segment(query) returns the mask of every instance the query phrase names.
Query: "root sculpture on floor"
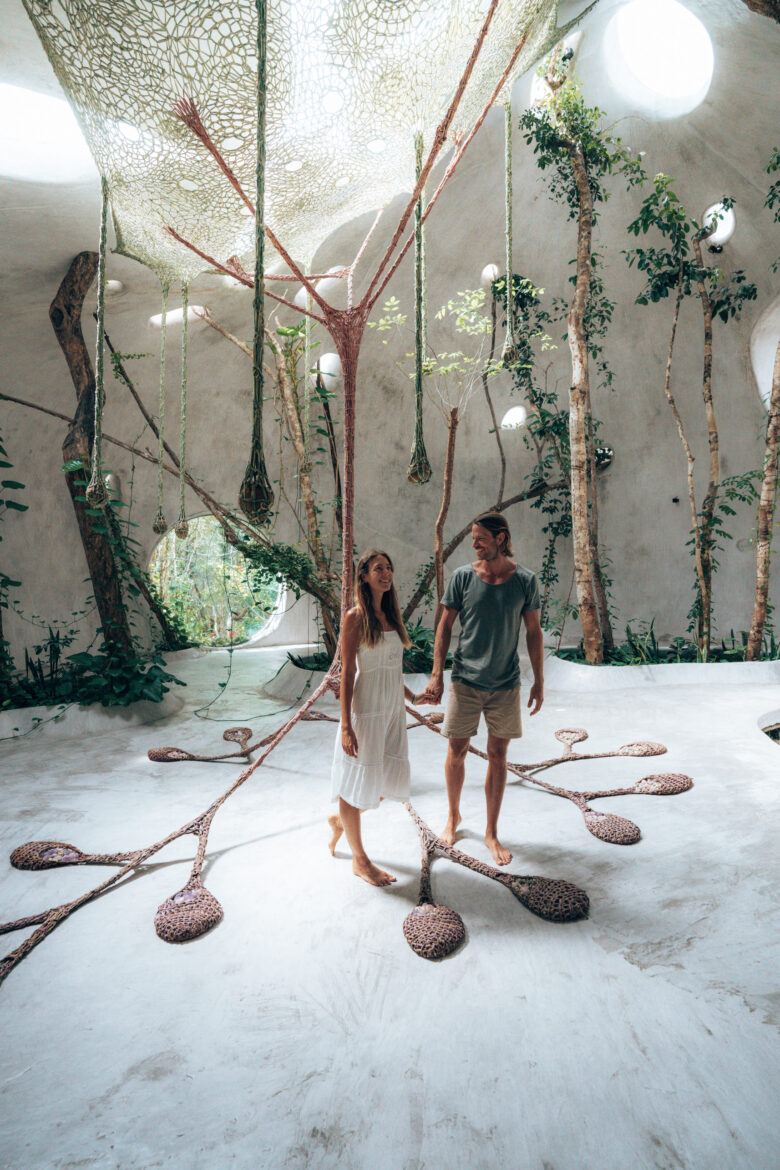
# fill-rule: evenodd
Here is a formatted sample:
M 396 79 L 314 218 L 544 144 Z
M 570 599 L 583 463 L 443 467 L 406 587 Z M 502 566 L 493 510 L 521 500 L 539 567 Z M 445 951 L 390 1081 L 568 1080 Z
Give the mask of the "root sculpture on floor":
M 10 854 L 13 867 L 24 870 L 41 870 L 69 866 L 118 865 L 118 872 L 74 900 L 0 926 L 0 934 L 35 927 L 23 943 L 0 960 L 0 981 L 69 915 L 143 865 L 168 844 L 187 834 L 197 837 L 197 850 L 187 882 L 158 907 L 154 921 L 156 934 L 166 942 L 184 942 L 200 936 L 219 923 L 224 913 L 219 902 L 202 884 L 201 877 L 212 822 L 220 807 L 239 789 L 299 719 L 336 721 L 310 709 L 326 688 L 324 679 L 300 709 L 279 730 L 251 745 L 252 729 L 234 726 L 223 733 L 224 740 L 240 744 L 239 751 L 210 757 L 196 755 L 174 747 L 150 749 L 149 758 L 158 762 L 244 760 L 257 748 L 265 749 L 206 810 L 154 844 L 123 853 L 86 853 L 70 843 L 48 840 L 22 844 Z M 565 880 L 502 872 L 446 844 L 430 828 L 409 803 L 405 805 L 421 837 L 422 859 L 418 904 L 403 922 L 404 937 L 417 954 L 433 960 L 452 953 L 465 938 L 465 926 L 456 911 L 433 902 L 430 871 L 432 859 L 438 854 L 502 884 L 531 912 L 551 922 L 568 922 L 587 916 L 589 903 L 586 892 Z M 570 761 L 616 757 L 646 757 L 666 753 L 664 745 L 650 742 L 629 743 L 611 752 L 577 753 L 572 746 L 589 738 L 581 728 L 565 728 L 554 733 L 563 746 L 562 755 L 532 765 L 508 764 L 511 773 L 573 802 L 583 813 L 588 831 L 604 842 L 629 845 L 640 839 L 640 829 L 629 820 L 590 809 L 589 800 L 630 794 L 673 795 L 689 789 L 694 782 L 686 775 L 668 773 L 646 776 L 629 787 L 583 792 L 560 788 L 539 779 L 537 773 Z M 416 726 L 425 726 L 439 735 L 440 715 L 423 716 L 407 706 Z M 484 753 L 473 747 L 468 750 L 484 759 Z

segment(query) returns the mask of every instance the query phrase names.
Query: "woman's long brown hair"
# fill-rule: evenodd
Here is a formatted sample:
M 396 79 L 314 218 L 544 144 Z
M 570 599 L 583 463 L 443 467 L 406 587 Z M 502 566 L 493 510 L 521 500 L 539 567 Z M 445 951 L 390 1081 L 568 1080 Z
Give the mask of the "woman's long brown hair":
M 380 549 L 368 549 L 359 559 L 355 576 L 355 601 L 361 616 L 362 625 L 360 643 L 373 647 L 381 640 L 383 631 L 374 611 L 371 589 L 365 576 L 372 560 L 379 556 L 385 556 L 393 572 L 393 563 L 388 554 Z M 389 625 L 398 633 L 404 647 L 410 646 L 411 642 L 404 625 L 394 585 L 382 597 L 381 607 Z

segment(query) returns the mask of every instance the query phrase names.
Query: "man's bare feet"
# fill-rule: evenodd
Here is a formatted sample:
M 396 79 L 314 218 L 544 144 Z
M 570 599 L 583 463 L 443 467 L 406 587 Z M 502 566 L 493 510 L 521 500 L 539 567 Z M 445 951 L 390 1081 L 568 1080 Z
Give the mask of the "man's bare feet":
M 332 836 L 329 844 L 329 848 L 332 856 L 335 856 L 335 849 L 338 842 L 344 831 L 342 822 L 339 816 L 334 814 L 328 817 L 328 824 L 332 832 Z
M 442 831 L 441 838 L 447 845 L 452 846 L 454 845 L 457 831 L 462 819 L 460 815 L 456 817 L 450 816 L 444 830 Z
M 376 866 L 366 857 L 364 860 L 353 859 L 353 871 L 356 876 L 360 877 L 369 884 L 376 886 L 385 886 L 396 882 L 396 878 L 386 871 L 382 870 Z
M 485 836 L 485 842 L 498 866 L 507 865 L 512 859 L 512 854 L 500 843 L 496 837 L 491 837 Z

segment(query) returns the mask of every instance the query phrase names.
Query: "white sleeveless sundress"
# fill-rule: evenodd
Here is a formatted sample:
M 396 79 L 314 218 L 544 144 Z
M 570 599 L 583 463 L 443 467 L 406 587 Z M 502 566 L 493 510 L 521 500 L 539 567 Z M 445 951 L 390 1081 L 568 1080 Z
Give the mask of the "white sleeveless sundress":
M 335 743 L 332 770 L 332 801 L 342 798 L 349 804 L 360 809 L 378 808 L 380 797 L 404 801 L 410 796 L 410 774 L 408 756 L 402 668 L 403 645 L 396 631 L 384 631 L 382 639 L 374 648 L 362 644 L 357 651 L 357 670 L 352 701 L 352 723 L 358 746 L 358 759 L 347 756 L 342 749 L 340 723 Z

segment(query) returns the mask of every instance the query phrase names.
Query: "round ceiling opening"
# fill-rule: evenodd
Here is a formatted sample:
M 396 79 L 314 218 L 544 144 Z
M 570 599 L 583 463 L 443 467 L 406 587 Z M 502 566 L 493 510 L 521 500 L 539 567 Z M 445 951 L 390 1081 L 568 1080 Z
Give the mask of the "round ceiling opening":
M 608 25 L 605 41 L 607 63 L 613 85 L 639 107 L 659 117 L 675 117 L 689 112 L 701 103 L 708 91 L 713 74 L 714 54 L 709 34 L 699 19 L 677 0 L 631 0 L 618 10 Z

